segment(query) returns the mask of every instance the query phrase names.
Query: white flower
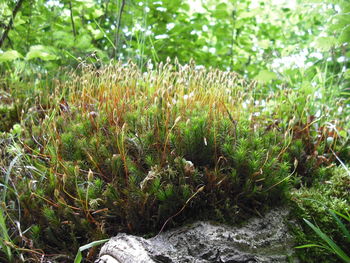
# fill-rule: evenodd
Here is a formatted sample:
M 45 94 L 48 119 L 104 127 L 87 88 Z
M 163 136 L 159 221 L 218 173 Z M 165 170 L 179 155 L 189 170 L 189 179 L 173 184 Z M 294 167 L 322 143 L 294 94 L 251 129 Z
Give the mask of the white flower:
M 164 39 L 169 38 L 169 35 L 165 34 L 163 34 L 155 36 L 155 39 L 158 39 L 156 40 L 160 39 Z

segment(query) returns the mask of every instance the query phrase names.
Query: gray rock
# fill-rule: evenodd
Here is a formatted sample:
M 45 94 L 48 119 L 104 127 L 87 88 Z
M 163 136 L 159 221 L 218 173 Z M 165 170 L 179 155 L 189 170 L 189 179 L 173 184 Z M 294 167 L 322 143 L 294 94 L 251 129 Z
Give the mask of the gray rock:
M 95 263 L 153 263 L 157 262 L 170 263 L 183 263 L 187 262 L 204 263 L 210 262 L 225 263 L 234 263 L 243 262 L 247 263 L 260 262 L 276 262 L 280 263 L 287 262 L 299 262 L 293 256 L 293 238 L 288 232 L 286 221 L 288 210 L 284 209 L 274 209 L 261 218 L 256 217 L 248 220 L 244 226 L 240 227 L 235 227 L 224 225 L 218 225 L 207 222 L 199 222 L 173 230 L 168 231 L 149 239 L 123 234 L 119 234 L 104 245 L 100 252 L 99 258 Z

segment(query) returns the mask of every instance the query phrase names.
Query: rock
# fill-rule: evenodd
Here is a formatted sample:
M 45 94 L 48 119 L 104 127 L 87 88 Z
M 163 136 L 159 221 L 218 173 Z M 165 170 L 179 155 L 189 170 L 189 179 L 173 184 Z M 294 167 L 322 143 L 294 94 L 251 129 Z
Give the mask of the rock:
M 150 239 L 145 239 L 140 237 L 123 234 L 119 234 L 106 243 L 102 248 L 96 263 L 153 263 L 157 262 L 170 263 L 190 262 L 203 263 L 208 262 L 227 263 L 246 262 L 244 263 L 263 262 L 300 262 L 295 258 L 293 258 L 293 238 L 288 232 L 286 221 L 288 210 L 284 209 L 277 209 L 269 211 L 263 218 L 256 217 L 248 220 L 244 226 L 240 227 L 213 224 L 208 222 L 199 222 L 162 233 Z

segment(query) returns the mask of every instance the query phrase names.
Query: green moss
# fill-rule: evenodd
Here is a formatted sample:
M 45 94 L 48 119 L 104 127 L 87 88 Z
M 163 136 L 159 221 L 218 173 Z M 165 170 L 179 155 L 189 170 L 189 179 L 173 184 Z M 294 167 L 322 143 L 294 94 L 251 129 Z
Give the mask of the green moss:
M 337 226 L 333 218 L 326 210 L 331 209 L 343 213 L 349 212 L 350 206 L 350 181 L 349 174 L 342 167 L 328 168 L 331 172 L 331 176 L 326 180 L 320 181 L 316 181 L 314 185 L 310 188 L 304 187 L 294 191 L 292 194 L 292 198 L 295 203 L 293 213 L 301 228 L 293 228 L 298 245 L 313 243 L 318 243 L 322 240 L 306 225 L 302 218 L 308 219 L 310 222 L 315 223 L 320 229 L 334 240 L 346 253 L 350 254 L 350 247 L 349 240 L 346 240 Z M 340 262 L 335 255 L 331 255 L 328 251 L 316 248 L 307 248 L 309 249 L 297 250 L 300 257 L 304 262 Z M 349 230 L 350 224 L 347 225 Z
M 18 110 L 17 108 L 13 103 L 11 104 L 2 104 L 0 100 L 0 132 L 7 132 L 12 128 L 15 123 L 19 122 L 18 113 L 17 114 Z
M 236 77 L 225 73 L 225 78 L 214 84 L 213 79 L 219 72 L 209 72 L 188 86 L 184 84 L 190 76 L 197 74 L 195 70 L 154 72 L 152 79 L 142 79 L 144 75 L 133 68 L 123 68 L 122 81 L 110 82 L 111 73 L 122 69 L 117 68 L 100 74 L 98 82 L 87 72 L 65 84 L 65 101 L 59 96 L 27 112 L 22 121 L 24 130 L 21 140 L 26 159 L 26 168 L 16 188 L 24 211 L 37 211 L 22 219 L 23 230 L 33 225 L 40 225 L 40 230 L 34 228 L 32 235 L 35 244 L 44 248 L 46 253 L 76 249 L 79 245 L 105 235 L 113 235 L 119 231 L 138 233 L 157 233 L 170 216 L 178 215 L 171 219 L 166 227 L 176 226 L 188 220 L 210 219 L 228 223 L 236 223 L 268 208 L 284 202 L 290 197 L 290 189 L 304 185 L 315 187 L 316 198 L 316 187 L 328 186 L 329 174 L 327 166 L 331 164 L 329 145 L 316 129 L 312 129 L 307 121 L 294 121 L 294 107 L 286 103 L 280 108 L 280 97 L 291 96 L 294 101 L 300 96 L 294 91 L 276 92 L 276 97 L 263 94 L 242 86 Z M 241 101 L 250 100 L 268 99 L 268 112 L 259 112 L 264 110 L 252 103 L 244 109 Z M 344 139 L 332 143 L 335 150 L 346 149 Z M 228 86 L 235 90 L 235 98 L 223 92 Z M 340 196 L 344 189 L 338 184 L 339 192 L 334 188 L 332 193 Z M 300 203 L 300 217 L 307 214 Z M 62 110 L 62 102 L 69 106 L 69 110 Z M 293 199 L 299 196 L 294 192 Z M 45 107 L 45 111 L 36 110 Z M 325 197 L 329 192 L 322 192 Z M 168 84 L 166 78 L 172 79 Z

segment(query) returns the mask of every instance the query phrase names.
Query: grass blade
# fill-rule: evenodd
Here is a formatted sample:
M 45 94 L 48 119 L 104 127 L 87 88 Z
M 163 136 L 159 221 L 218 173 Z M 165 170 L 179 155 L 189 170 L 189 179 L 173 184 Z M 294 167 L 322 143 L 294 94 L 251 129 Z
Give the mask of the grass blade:
M 316 244 L 305 244 L 307 245 L 303 245 L 295 247 L 296 248 L 298 249 L 303 248 L 317 247 L 325 249 L 326 249 L 330 250 L 329 249 L 328 247 Z
M 314 232 L 324 241 L 325 241 L 330 250 L 334 253 L 344 261 L 349 263 L 350 261 L 350 257 L 348 257 L 344 251 L 337 245 L 336 245 L 332 239 L 331 239 L 325 234 L 317 227 L 311 223 L 311 222 L 306 219 L 303 220 L 314 230 Z
M 346 238 L 350 241 L 350 234 L 346 227 L 345 226 L 338 217 L 331 209 L 330 211 L 329 211 L 331 215 L 332 215 L 342 232 Z
M 349 222 L 350 222 L 350 216 L 346 210 L 347 215 L 345 215 L 337 211 L 333 210 L 330 210 L 339 216 L 343 218 Z
M 95 23 L 102 32 L 104 35 L 104 36 L 107 40 L 112 46 L 115 50 L 116 48 L 116 47 L 112 41 L 108 36 L 104 30 L 94 18 L 94 21 Z
M 86 250 L 87 249 L 91 248 L 95 246 L 97 246 L 106 242 L 110 240 L 108 239 L 103 239 L 105 240 L 100 240 L 92 242 L 88 244 L 84 245 L 79 248 L 75 258 L 74 263 L 80 263 L 82 259 L 82 251 Z
M 11 162 L 7 171 L 5 175 L 4 185 L 7 186 L 8 184 L 9 179 L 11 171 L 21 155 L 22 154 L 20 154 L 16 156 Z M 5 202 L 6 198 L 7 187 L 5 187 L 2 194 L 2 201 Z

